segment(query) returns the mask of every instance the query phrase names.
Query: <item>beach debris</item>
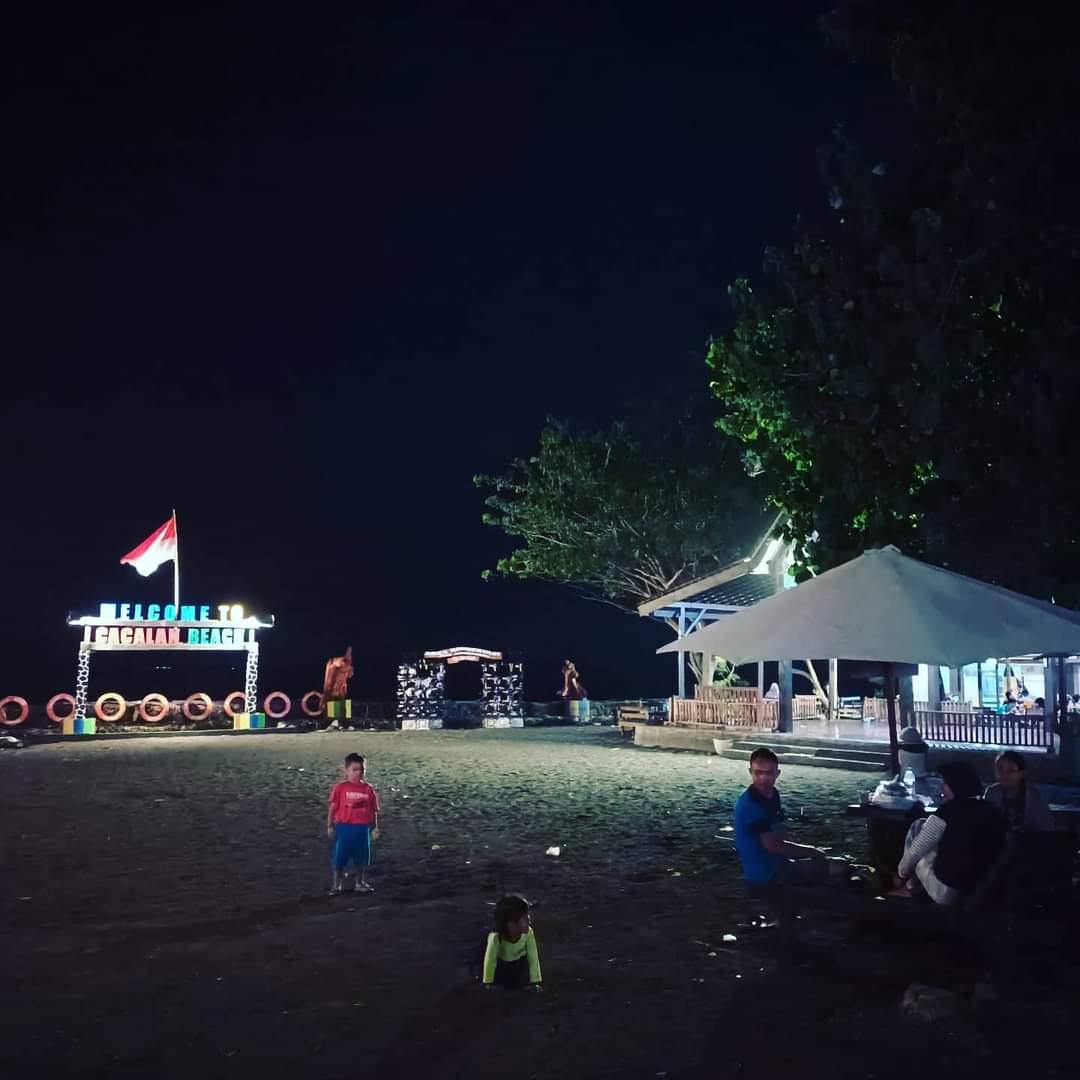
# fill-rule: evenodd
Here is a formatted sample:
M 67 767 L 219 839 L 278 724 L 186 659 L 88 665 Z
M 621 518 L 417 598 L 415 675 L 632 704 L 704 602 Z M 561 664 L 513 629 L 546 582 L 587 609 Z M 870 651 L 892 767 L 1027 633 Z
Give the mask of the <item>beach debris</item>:
M 722 937 L 722 941 L 726 943 L 732 943 L 737 941 L 737 935 L 730 933 L 725 933 Z
M 906 1017 L 923 1022 L 934 1023 L 955 1017 L 964 1011 L 967 1003 L 958 993 L 945 989 L 912 982 L 905 992 L 900 1004 L 900 1010 Z
M 431 851 L 437 851 L 442 850 L 442 846 L 438 844 L 431 844 Z
M 779 925 L 779 920 L 764 914 L 753 917 L 748 924 L 740 924 L 741 927 L 755 929 L 766 929 L 773 928 Z
M 550 846 L 545 850 L 545 855 L 555 857 L 559 857 L 561 854 L 561 846 Z
M 713 951 L 711 951 L 706 955 L 709 957 L 714 958 L 718 956 L 717 952 Z
M 729 833 L 734 831 L 734 827 L 730 825 L 722 826 L 720 830 L 723 833 Z

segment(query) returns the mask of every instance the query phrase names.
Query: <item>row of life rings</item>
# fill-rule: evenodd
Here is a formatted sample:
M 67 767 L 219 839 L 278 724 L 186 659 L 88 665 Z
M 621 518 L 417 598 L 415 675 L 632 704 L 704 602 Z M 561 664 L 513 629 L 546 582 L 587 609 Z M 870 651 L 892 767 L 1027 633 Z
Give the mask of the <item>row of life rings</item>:
M 0 700 L 0 724 L 7 726 L 20 726 L 29 716 L 29 705 L 25 698 L 10 695 Z M 159 722 L 167 716 L 170 708 L 170 701 L 163 694 L 151 693 L 143 697 L 136 710 L 138 717 L 149 723 Z M 116 691 L 100 694 L 95 703 L 95 710 L 99 718 L 106 720 L 123 715 L 129 705 L 126 699 Z M 192 722 L 209 716 L 214 704 L 208 693 L 197 692 L 189 696 L 180 707 L 185 718 Z M 264 711 L 268 717 L 276 720 L 286 717 L 292 709 L 292 699 L 282 691 L 273 691 L 264 700 Z M 59 693 L 50 698 L 46 706 L 46 714 L 53 723 L 61 724 L 66 717 L 57 713 L 57 706 L 63 703 L 69 704 L 68 717 L 76 710 L 76 698 L 68 693 Z M 323 695 L 317 691 L 310 691 L 301 698 L 301 709 L 308 717 L 317 717 L 323 713 Z M 244 692 L 234 691 L 223 700 L 223 712 L 231 719 L 246 710 L 246 698 Z M 17 712 L 13 719 L 8 716 L 8 706 L 16 706 Z M 147 707 L 157 704 L 157 712 L 150 713 Z M 104 711 L 107 705 L 116 706 L 111 712 Z M 196 713 L 194 706 L 201 706 L 201 710 Z

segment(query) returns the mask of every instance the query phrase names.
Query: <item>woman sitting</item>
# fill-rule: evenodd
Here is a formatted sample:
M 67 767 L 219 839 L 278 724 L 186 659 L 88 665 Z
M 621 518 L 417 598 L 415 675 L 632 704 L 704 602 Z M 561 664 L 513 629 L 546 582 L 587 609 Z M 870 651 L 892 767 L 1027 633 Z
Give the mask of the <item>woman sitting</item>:
M 996 757 L 995 767 L 997 782 L 985 789 L 984 800 L 1004 813 L 1010 841 L 1023 831 L 1053 831 L 1055 827 L 1053 816 L 1047 803 L 1037 787 L 1027 782 L 1025 758 L 1017 751 L 1007 750 Z
M 981 798 L 982 785 L 974 769 L 965 762 L 952 762 L 941 767 L 943 803 L 936 814 L 913 823 L 905 840 L 905 851 L 897 870 L 892 895 L 912 897 L 917 884 L 937 904 L 946 905 L 954 903 L 966 892 L 974 888 L 1003 848 L 1005 834 L 1005 820 L 1000 811 Z

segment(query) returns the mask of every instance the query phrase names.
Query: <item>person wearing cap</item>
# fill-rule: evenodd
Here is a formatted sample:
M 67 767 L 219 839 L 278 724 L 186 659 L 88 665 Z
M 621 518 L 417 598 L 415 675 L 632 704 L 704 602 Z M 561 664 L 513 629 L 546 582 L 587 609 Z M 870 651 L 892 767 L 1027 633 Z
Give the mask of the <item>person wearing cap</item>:
M 1005 841 L 1006 825 L 1003 813 L 982 798 L 982 786 L 976 771 L 966 762 L 959 761 L 943 765 L 939 770 L 943 780 L 942 803 L 936 814 L 913 823 L 905 840 L 905 851 L 894 878 L 893 896 L 911 897 L 918 885 L 936 904 L 947 905 L 954 903 L 965 893 L 973 889 L 1001 851 Z

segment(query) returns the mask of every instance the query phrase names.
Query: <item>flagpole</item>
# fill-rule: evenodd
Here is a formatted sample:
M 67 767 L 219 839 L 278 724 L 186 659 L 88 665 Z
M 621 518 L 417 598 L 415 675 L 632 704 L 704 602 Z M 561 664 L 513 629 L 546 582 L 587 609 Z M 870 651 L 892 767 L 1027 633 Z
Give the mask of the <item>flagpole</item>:
M 178 619 L 180 606 L 179 601 L 180 596 L 179 587 L 179 550 L 178 533 L 176 521 L 176 512 L 174 507 L 173 512 L 173 527 L 175 538 L 174 571 L 174 604 Z

